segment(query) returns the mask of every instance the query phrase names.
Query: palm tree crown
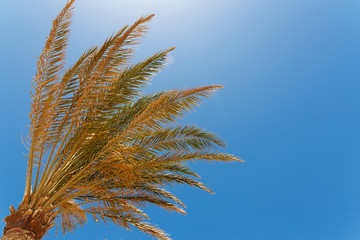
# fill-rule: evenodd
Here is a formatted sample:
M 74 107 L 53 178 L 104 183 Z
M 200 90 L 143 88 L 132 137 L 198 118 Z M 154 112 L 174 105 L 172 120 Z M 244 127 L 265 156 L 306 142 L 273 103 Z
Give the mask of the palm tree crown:
M 146 25 L 154 15 L 143 16 L 130 26 L 126 26 L 108 38 L 102 46 L 90 48 L 69 68 L 64 67 L 65 51 L 68 41 L 69 29 L 74 0 L 70 0 L 55 19 L 44 48 L 37 62 L 37 72 L 33 82 L 29 135 L 25 140 L 29 149 L 27 177 L 24 198 L 18 209 L 10 208 L 11 213 L 6 219 L 5 235 L 16 229 L 21 229 L 34 239 L 39 239 L 58 221 L 64 232 L 73 230 L 87 221 L 87 216 L 91 215 L 96 221 L 111 222 L 127 229 L 132 226 L 155 238 L 165 240 L 170 239 L 166 233 L 145 221 L 149 217 L 140 209 L 149 203 L 168 210 L 184 213 L 182 202 L 163 187 L 176 183 L 185 184 L 212 192 L 197 180 L 198 176 L 185 163 L 190 160 L 225 161 L 241 161 L 238 157 L 216 151 L 217 147 L 226 145 L 217 136 L 194 126 L 174 124 L 177 119 L 200 104 L 204 98 L 209 96 L 222 86 L 215 85 L 185 89 L 164 91 L 150 94 L 143 94 L 140 89 L 149 83 L 151 76 L 159 72 L 166 63 L 166 55 L 175 48 L 160 51 L 145 60 L 133 65 L 129 63 L 134 47 L 146 31 Z

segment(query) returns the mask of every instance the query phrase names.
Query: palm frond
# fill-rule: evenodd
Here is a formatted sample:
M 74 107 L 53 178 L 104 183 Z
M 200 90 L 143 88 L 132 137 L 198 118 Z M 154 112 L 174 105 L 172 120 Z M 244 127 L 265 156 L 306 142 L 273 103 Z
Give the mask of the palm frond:
M 148 137 L 143 137 L 139 139 L 137 144 L 141 147 L 151 148 L 157 151 L 163 151 L 168 150 L 178 151 L 196 149 L 211 149 L 217 146 L 225 147 L 225 142 L 218 138 L 215 134 L 204 131 L 203 129 L 192 126 L 187 125 L 183 126 L 180 125 L 174 128 L 165 128 L 158 131 L 149 132 Z
M 165 232 L 158 228 L 148 223 L 143 221 L 145 219 L 138 215 L 131 213 L 127 213 L 121 209 L 109 208 L 95 207 L 91 207 L 83 211 L 86 213 L 91 214 L 96 222 L 103 221 L 104 223 L 111 222 L 118 226 L 123 227 L 129 230 L 131 225 L 150 236 L 154 237 L 161 240 L 171 240 Z
M 63 203 L 59 206 L 57 214 L 60 216 L 60 219 L 63 233 L 68 232 L 73 232 L 77 227 L 82 226 L 87 222 L 86 214 L 84 212 L 79 205 L 74 202 L 76 201 L 71 201 Z
M 25 192 L 25 196 L 29 196 L 31 189 L 31 181 L 33 164 L 37 162 L 41 165 L 41 159 L 45 150 L 50 145 L 47 145 L 48 134 L 47 134 L 52 122 L 51 114 L 53 110 L 54 106 L 53 102 L 58 90 L 60 75 L 64 65 L 65 54 L 65 50 L 68 40 L 70 21 L 71 18 L 74 0 L 70 0 L 58 15 L 53 22 L 53 26 L 47 39 L 43 51 L 38 59 L 37 66 L 37 73 L 32 83 L 34 91 L 31 94 L 32 101 L 30 114 L 29 115 L 31 121 L 29 137 L 30 147 L 27 178 Z

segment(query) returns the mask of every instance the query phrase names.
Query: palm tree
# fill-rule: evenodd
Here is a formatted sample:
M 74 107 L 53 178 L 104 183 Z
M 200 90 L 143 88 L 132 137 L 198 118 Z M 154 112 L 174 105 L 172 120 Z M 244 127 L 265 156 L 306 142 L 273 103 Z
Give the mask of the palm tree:
M 106 40 L 102 46 L 90 48 L 70 67 L 65 70 L 64 61 L 74 0 L 70 0 L 55 19 L 44 48 L 37 62 L 37 72 L 32 84 L 29 136 L 24 140 L 29 150 L 26 183 L 24 197 L 17 209 L 10 207 L 10 215 L 5 218 L 6 224 L 2 240 L 13 239 L 41 239 L 54 224 L 61 225 L 63 232 L 70 232 L 87 222 L 87 216 L 91 214 L 95 221 L 112 222 L 116 225 L 128 229 L 132 226 L 155 238 L 163 240 L 170 239 L 166 233 L 145 221 L 149 217 L 140 209 L 149 203 L 168 210 L 184 213 L 182 202 L 162 187 L 176 183 L 188 185 L 212 192 L 197 179 L 198 175 L 185 164 L 190 160 L 223 161 L 241 161 L 238 157 L 216 151 L 218 146 L 224 146 L 224 142 L 215 135 L 194 126 L 174 124 L 176 120 L 199 105 L 204 97 L 207 97 L 222 86 L 215 85 L 185 89 L 164 91 L 150 94 L 142 94 L 141 88 L 149 82 L 151 76 L 160 71 L 166 62 L 166 55 L 175 48 L 160 51 L 145 60 L 133 65 L 128 63 L 134 48 L 147 29 L 145 24 L 152 19 L 153 15 L 143 16 L 130 26 L 126 26 Z

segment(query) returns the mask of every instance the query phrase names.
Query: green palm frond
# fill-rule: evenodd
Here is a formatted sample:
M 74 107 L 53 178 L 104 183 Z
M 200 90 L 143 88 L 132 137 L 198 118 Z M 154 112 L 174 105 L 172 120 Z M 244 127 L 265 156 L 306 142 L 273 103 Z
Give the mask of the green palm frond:
M 84 52 L 74 64 L 64 71 L 65 50 L 67 43 L 74 0 L 70 0 L 54 21 L 53 27 L 38 61 L 38 71 L 33 83 L 32 102 L 30 115 L 29 154 L 27 178 L 23 205 L 52 212 L 58 218 L 64 232 L 71 231 L 87 222 L 87 215 L 92 215 L 95 221 L 111 222 L 118 226 L 128 228 L 132 226 L 158 239 L 169 240 L 167 233 L 144 221 L 149 217 L 141 210 L 148 205 L 154 205 L 169 211 L 174 211 L 184 214 L 184 204 L 165 188 L 177 184 L 183 184 L 213 192 L 198 180 L 199 176 L 185 164 L 193 160 L 229 162 L 242 160 L 232 155 L 220 152 L 219 148 L 225 146 L 225 142 L 216 135 L 194 126 L 177 124 L 177 120 L 200 105 L 204 100 L 223 86 L 214 85 L 184 89 L 176 89 L 149 94 L 143 94 L 142 89 L 166 64 L 166 58 L 174 48 L 165 49 L 136 64 L 129 64 L 135 46 L 140 41 L 147 29 L 147 24 L 155 15 L 143 16 L 132 25 L 126 26 L 106 40 L 102 46 L 91 48 Z
M 178 151 L 196 149 L 207 149 L 216 148 L 216 146 L 224 147 L 226 143 L 219 138 L 214 134 L 204 131 L 203 129 L 188 125 L 184 126 L 181 125 L 174 128 L 165 128 L 158 131 L 154 131 L 149 133 L 147 137 L 140 138 L 137 144 L 142 147 L 152 148 L 157 151 L 163 151 L 168 150 Z

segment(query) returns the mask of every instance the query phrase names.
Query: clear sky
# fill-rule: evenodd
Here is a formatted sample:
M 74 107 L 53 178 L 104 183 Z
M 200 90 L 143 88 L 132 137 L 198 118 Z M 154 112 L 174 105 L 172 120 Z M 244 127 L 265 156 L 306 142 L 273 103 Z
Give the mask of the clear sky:
M 158 50 L 173 46 L 178 47 L 172 55 L 173 63 L 154 79 L 149 91 L 212 84 L 222 84 L 226 87 L 185 120 L 221 135 L 229 143 L 225 151 L 242 157 L 246 163 L 217 164 L 195 163 L 191 165 L 201 174 L 203 181 L 215 191 L 214 195 L 187 187 L 176 187 L 172 190 L 187 204 L 187 216 L 152 208 L 147 209 L 152 221 L 171 234 L 175 240 L 317 240 L 321 239 L 342 240 L 358 240 L 360 236 L 360 0 L 127 0 L 77 0 L 68 56 L 71 63 L 89 46 L 100 44 L 113 32 L 130 23 L 145 13 L 153 13 L 157 15 L 150 24 L 150 31 L 137 52 L 137 59 L 143 59 Z M 36 58 L 40 53 L 53 19 L 64 4 L 65 0 L 0 0 L 0 150 L 1 154 L 0 177 L 0 218 L 5 217 L 11 204 L 17 205 L 22 197 L 25 182 L 26 160 L 23 156 L 26 151 L 21 142 L 21 134 L 26 135 L 30 102 L 30 82 L 35 72 Z M 134 240 L 150 239 L 139 231 L 127 232 L 116 227 L 90 223 L 72 234 L 58 235 L 57 239 Z M 45 239 L 56 239 L 52 234 Z M 1 229 L 5 224 L 0 222 Z

